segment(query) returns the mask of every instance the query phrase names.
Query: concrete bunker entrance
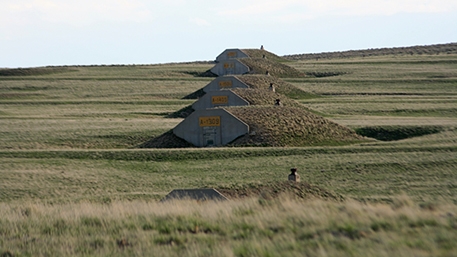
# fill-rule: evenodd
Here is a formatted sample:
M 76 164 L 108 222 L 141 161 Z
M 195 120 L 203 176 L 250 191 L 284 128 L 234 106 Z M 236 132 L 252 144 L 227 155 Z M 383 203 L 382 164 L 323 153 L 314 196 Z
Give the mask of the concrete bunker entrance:
M 202 130 L 203 139 L 202 144 L 204 147 L 208 147 L 219 146 L 221 141 L 221 136 L 220 129 L 217 127 L 203 127 Z
M 204 117 L 199 117 L 199 124 L 201 128 L 201 145 L 204 147 L 209 147 L 218 146 L 222 145 L 221 124 L 221 117 L 219 116 L 202 116 Z

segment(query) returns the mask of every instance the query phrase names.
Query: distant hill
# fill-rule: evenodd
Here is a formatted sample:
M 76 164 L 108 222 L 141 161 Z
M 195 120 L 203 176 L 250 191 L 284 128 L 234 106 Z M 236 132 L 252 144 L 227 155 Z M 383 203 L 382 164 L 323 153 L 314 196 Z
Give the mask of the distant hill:
M 457 43 L 449 43 L 447 44 L 440 44 L 420 46 L 403 47 L 387 48 L 381 48 L 361 50 L 354 50 L 335 52 L 314 53 L 306 54 L 300 54 L 286 55 L 282 57 L 289 60 L 299 60 L 322 59 L 331 59 L 340 58 L 361 57 L 373 56 L 394 55 L 421 55 L 428 54 L 426 55 L 449 54 L 457 54 Z

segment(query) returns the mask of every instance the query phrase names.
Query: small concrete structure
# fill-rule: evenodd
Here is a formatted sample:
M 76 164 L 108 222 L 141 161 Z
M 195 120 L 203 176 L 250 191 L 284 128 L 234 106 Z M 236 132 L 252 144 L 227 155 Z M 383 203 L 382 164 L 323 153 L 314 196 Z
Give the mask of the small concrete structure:
M 225 196 L 215 189 L 176 189 L 172 191 L 160 201 L 163 202 L 173 200 L 191 200 L 204 201 L 208 200 L 219 201 L 224 201 L 228 200 Z
M 229 60 L 233 59 L 242 58 L 248 58 L 249 56 L 241 50 L 239 49 L 226 49 L 226 50 L 216 57 L 216 62 L 220 62 Z
M 193 110 L 200 110 L 213 108 L 217 107 L 238 106 L 244 106 L 249 105 L 249 102 L 244 99 L 232 91 L 230 90 L 222 90 L 218 91 L 212 91 L 207 93 L 192 105 Z
M 245 123 L 227 111 L 221 108 L 214 108 L 216 109 L 197 110 L 190 115 L 173 129 L 173 133 L 177 136 L 198 147 L 203 147 L 224 146 L 241 136 L 249 133 L 249 126 Z
M 231 75 L 233 76 L 224 76 L 216 78 L 203 88 L 203 91 L 207 93 L 213 91 L 219 91 L 224 89 L 241 88 L 249 88 L 249 86 L 240 80 L 235 76 Z
M 216 64 L 212 69 L 211 67 L 211 72 L 219 76 L 230 75 L 240 75 L 248 73 L 251 69 L 246 65 L 241 62 L 237 59 L 230 59 L 228 60 L 224 60 L 217 63 Z
M 288 176 L 288 179 L 289 181 L 300 182 L 300 177 L 298 173 L 297 172 L 297 168 L 293 168 L 292 167 L 291 172 Z

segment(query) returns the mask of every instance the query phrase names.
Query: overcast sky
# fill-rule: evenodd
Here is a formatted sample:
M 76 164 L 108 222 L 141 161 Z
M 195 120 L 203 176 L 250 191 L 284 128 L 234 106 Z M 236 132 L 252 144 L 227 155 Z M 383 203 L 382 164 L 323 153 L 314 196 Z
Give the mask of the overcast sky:
M 31 67 L 53 65 L 126 64 L 147 64 L 207 60 L 214 60 L 218 54 L 227 48 L 258 48 L 262 45 L 268 50 L 279 55 L 408 46 L 457 42 L 457 0 L 229 0 L 76 0 L 0 0 L 0 67 Z

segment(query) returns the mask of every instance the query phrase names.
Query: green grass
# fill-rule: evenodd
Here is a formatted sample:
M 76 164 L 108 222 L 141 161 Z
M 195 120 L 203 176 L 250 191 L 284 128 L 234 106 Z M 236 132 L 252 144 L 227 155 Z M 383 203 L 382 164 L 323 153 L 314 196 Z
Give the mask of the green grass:
M 318 97 L 297 99 L 301 104 L 339 124 L 361 131 L 382 132 L 395 141 L 375 141 L 341 146 L 311 147 L 140 149 L 135 147 L 175 127 L 183 119 L 166 116 L 194 102 L 181 98 L 207 85 L 212 79 L 192 76 L 210 69 L 212 64 L 205 63 L 129 66 L 68 67 L 69 71 L 0 77 L 0 256 L 138 256 L 152 255 L 171 256 L 275 256 L 322 255 L 383 256 L 448 256 L 455 253 L 457 189 L 457 111 L 457 88 L 456 55 L 389 56 L 286 62 L 304 73 L 327 74 L 338 72 L 339 76 L 284 79 L 289 83 Z M 226 203 L 175 203 L 164 205 L 156 202 L 175 188 L 237 188 L 249 185 L 264 185 L 285 180 L 291 167 L 297 167 L 302 180 L 344 196 L 345 201 L 341 203 L 319 200 L 297 200 L 289 196 L 269 201 L 258 196 Z

